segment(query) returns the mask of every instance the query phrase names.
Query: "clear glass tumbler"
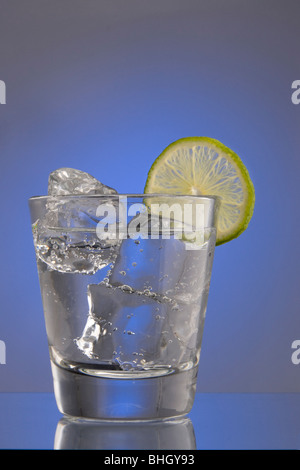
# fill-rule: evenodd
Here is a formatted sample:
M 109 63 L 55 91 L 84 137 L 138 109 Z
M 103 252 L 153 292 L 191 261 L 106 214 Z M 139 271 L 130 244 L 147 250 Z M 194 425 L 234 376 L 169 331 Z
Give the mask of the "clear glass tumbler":
M 215 197 L 164 195 L 148 195 L 38 196 L 29 200 L 33 234 L 56 399 L 59 410 L 66 415 L 85 418 L 134 420 L 167 418 L 187 414 L 191 409 L 195 395 L 197 374 L 216 237 L 214 225 L 216 202 Z

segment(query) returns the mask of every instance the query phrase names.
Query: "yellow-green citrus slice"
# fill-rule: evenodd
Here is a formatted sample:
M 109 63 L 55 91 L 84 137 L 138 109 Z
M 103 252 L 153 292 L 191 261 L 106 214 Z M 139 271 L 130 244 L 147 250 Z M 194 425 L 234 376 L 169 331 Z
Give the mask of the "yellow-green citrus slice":
M 145 186 L 144 193 L 148 193 L 183 195 L 195 195 L 216 196 L 220 199 L 216 222 L 217 234 L 217 245 L 227 242 L 240 235 L 247 227 L 253 214 L 255 199 L 254 187 L 246 167 L 237 154 L 217 140 L 206 137 L 186 137 L 178 140 L 171 144 L 159 155 L 150 168 Z

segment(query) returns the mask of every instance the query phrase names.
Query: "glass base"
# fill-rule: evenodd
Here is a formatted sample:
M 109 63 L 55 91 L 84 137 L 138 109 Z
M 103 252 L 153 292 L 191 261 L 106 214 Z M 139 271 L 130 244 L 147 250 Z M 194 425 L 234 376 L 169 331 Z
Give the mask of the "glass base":
M 121 379 L 97 377 L 65 369 L 51 362 L 56 401 L 60 412 L 66 415 L 93 419 L 144 420 L 149 420 L 173 417 L 187 414 L 191 409 L 195 398 L 197 371 L 199 367 L 194 367 L 188 370 L 179 371 L 172 374 L 157 376 L 149 378 L 129 379 Z

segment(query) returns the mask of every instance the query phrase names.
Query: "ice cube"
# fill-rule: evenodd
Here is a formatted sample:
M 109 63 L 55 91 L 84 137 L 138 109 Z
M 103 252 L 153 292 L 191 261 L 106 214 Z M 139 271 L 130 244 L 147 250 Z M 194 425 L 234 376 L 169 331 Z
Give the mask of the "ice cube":
M 180 364 L 195 363 L 202 336 L 205 312 L 200 312 L 200 305 L 167 302 L 160 296 L 149 296 L 144 293 L 138 293 L 124 285 L 119 288 L 93 284 L 88 286 L 89 314 L 82 336 L 75 341 L 81 352 L 90 358 L 99 360 L 104 363 L 119 366 L 123 370 L 132 370 L 169 369 L 179 367 Z
M 114 194 L 118 194 L 116 190 L 103 184 L 88 173 L 72 168 L 61 168 L 50 173 L 48 183 L 48 195 L 57 196 L 75 195 L 82 194 L 87 194 L 91 195 L 96 194 L 105 194 L 109 195 Z
M 207 237 L 206 241 L 195 249 L 186 249 L 184 258 L 182 258 L 182 263 L 181 272 L 178 268 L 178 280 L 169 293 L 170 297 L 187 304 L 194 303 L 201 305 L 209 290 L 214 253 L 215 245 L 215 232 L 211 232 Z
M 67 272 L 87 274 L 92 274 L 114 261 L 120 242 L 117 235 L 117 230 L 119 226 L 119 197 L 114 189 L 104 185 L 88 174 L 78 170 L 67 168 L 62 168 L 50 173 L 48 191 L 50 196 L 47 200 L 45 216 L 34 224 L 34 236 L 37 255 L 51 268 L 63 272 Z M 99 205 L 115 215 L 112 225 L 114 229 L 113 233 L 109 233 L 110 237 L 100 238 L 97 230 L 103 219 L 104 211 L 99 212 Z M 72 197 L 79 194 L 80 198 Z
M 179 302 L 174 306 L 168 304 L 167 316 L 162 332 L 160 347 L 161 351 L 160 356 L 161 363 L 166 363 L 173 367 L 178 367 L 195 365 L 199 358 L 204 325 L 205 313 L 198 304 L 190 304 Z
M 46 226 L 39 220 L 34 226 L 34 238 L 36 253 L 39 259 L 46 263 L 48 267 L 59 272 L 70 273 L 93 274 L 99 270 L 114 262 L 117 255 L 120 241 L 116 240 L 114 244 L 110 244 L 97 238 L 96 233 L 78 231 L 74 230 L 56 230 Z
M 138 239 L 134 240 L 129 238 L 123 241 L 110 277 L 110 283 L 114 286 L 119 286 L 123 284 L 127 284 L 137 291 L 149 290 L 159 294 L 166 294 L 168 290 L 172 289 L 178 280 L 178 266 L 181 270 L 182 260 L 186 254 L 183 244 L 179 240 L 147 239 Z
M 48 195 L 53 197 L 49 198 L 47 204 L 47 211 L 45 219 L 46 225 L 50 227 L 85 228 L 92 229 L 96 229 L 96 225 L 101 221 L 102 216 L 98 215 L 98 206 L 105 205 L 109 211 L 111 207 L 116 212 L 118 208 L 119 199 L 116 190 L 105 185 L 86 172 L 70 168 L 61 168 L 54 171 L 49 175 L 48 186 Z M 105 194 L 111 196 L 116 195 L 116 199 L 105 198 Z M 80 194 L 80 198 L 73 198 Z M 98 194 L 99 198 L 93 196 L 97 196 Z
M 209 286 L 215 241 L 213 232 L 203 245 L 192 250 L 187 248 L 188 243 L 174 238 L 166 239 L 134 239 L 129 238 L 123 241 L 110 275 L 110 283 L 114 286 L 120 286 L 126 284 L 138 291 L 149 290 L 154 293 L 166 296 L 174 300 L 187 303 L 199 303 L 203 292 Z
M 91 358 L 96 358 L 102 361 L 118 365 L 125 370 L 134 369 L 141 370 L 146 362 L 158 360 L 160 352 L 159 343 L 160 345 L 162 323 L 157 321 L 157 318 L 164 319 L 167 313 L 167 304 L 159 302 L 148 296 L 138 294 L 126 286 L 119 288 L 114 288 L 101 284 L 90 284 L 88 288 L 89 314 L 82 336 L 76 340 L 76 344 L 83 353 Z

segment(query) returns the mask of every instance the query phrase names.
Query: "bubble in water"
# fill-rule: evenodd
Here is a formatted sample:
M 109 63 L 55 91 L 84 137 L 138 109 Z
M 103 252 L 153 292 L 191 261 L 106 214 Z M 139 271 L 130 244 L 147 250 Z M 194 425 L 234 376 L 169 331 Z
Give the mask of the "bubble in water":
M 132 365 L 131 363 L 123 362 L 122 365 L 122 369 L 125 370 L 130 370 L 132 369 Z
M 132 293 L 134 292 L 133 288 L 129 286 L 124 284 L 125 285 L 123 285 L 119 287 L 123 292 Z

